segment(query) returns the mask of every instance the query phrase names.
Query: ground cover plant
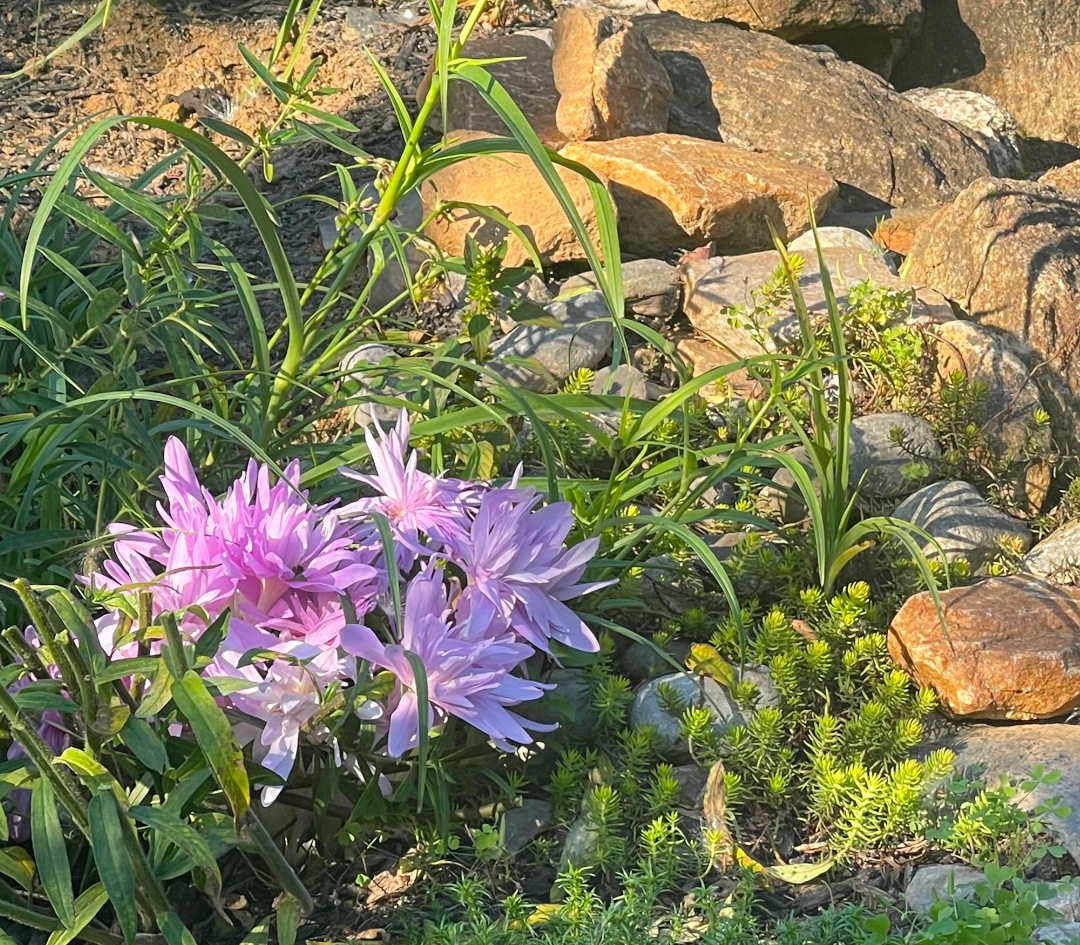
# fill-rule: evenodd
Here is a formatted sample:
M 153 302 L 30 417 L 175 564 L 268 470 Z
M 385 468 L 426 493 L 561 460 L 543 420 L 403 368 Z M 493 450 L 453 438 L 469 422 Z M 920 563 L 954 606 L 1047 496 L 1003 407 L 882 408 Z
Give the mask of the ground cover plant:
M 438 46 L 427 98 L 412 110 L 382 73 L 401 128 L 400 159 L 374 159 L 354 143 L 356 127 L 321 108 L 317 58 L 302 68 L 304 39 L 320 8 L 294 0 L 268 60 L 240 50 L 253 78 L 278 102 L 277 116 L 253 137 L 214 117 L 199 131 L 159 119 L 107 118 L 79 131 L 54 170 L 44 154 L 29 171 L 0 179 L 0 479 L 0 569 L 4 622 L 0 704 L 8 757 L 0 766 L 0 924 L 18 942 L 282 942 L 352 934 L 359 922 L 407 942 L 957 943 L 1026 941 L 1051 915 L 1045 818 L 1008 813 L 1011 788 L 937 787 L 952 767 L 947 751 L 911 759 L 935 703 L 889 663 L 882 632 L 903 593 L 965 577 L 922 557 L 917 529 L 858 512 L 848 457 L 852 371 L 887 394 L 913 362 L 916 338 L 890 332 L 878 309 L 897 303 L 868 286 L 855 299 L 865 330 L 850 352 L 824 264 L 828 320 L 811 325 L 788 255 L 774 291 L 789 293 L 800 320 L 799 345 L 689 378 L 657 403 L 589 391 L 592 378 L 579 373 L 550 395 L 512 387 L 491 365 L 490 343 L 504 305 L 518 322 L 543 321 L 536 307 L 506 301 L 532 269 L 504 269 L 500 249 L 429 258 L 416 274 L 405 260 L 420 238 L 397 222 L 399 204 L 441 166 L 500 151 L 527 155 L 567 213 L 610 310 L 614 367 L 645 345 L 678 363 L 669 340 L 624 316 L 616 222 L 607 192 L 583 167 L 601 226 L 594 246 L 549 153 L 502 88 L 460 51 L 486 5 L 431 4 Z M 791 893 L 827 874 L 839 883 L 912 842 L 922 855 L 984 863 L 988 878 L 973 902 L 942 902 L 927 921 L 875 896 L 798 916 Z M 313 272 L 297 272 L 255 175 L 270 178 L 282 150 L 315 142 L 337 150 L 336 241 Z M 699 687 L 721 683 L 748 718 L 722 730 L 712 710 L 667 687 L 660 696 L 690 766 L 672 763 L 654 728 L 629 724 L 632 688 L 617 659 L 634 643 Z M 164 166 L 123 187 L 86 166 L 98 136 L 131 120 L 172 135 L 181 188 L 151 199 L 143 188 Z M 461 143 L 429 132 L 452 82 L 471 84 L 506 122 L 507 136 Z M 755 375 L 763 394 L 720 428 L 698 393 L 739 370 Z M 451 272 L 466 279 L 460 330 L 414 336 L 435 288 Z M 809 526 L 783 527 L 759 511 L 755 499 L 778 467 L 790 471 Z M 552 822 L 521 847 L 508 848 L 507 813 L 536 798 L 551 802 Z M 338 916 L 343 886 L 366 893 L 397 883 L 404 899 Z M 681 780 L 689 766 L 706 775 L 704 826 L 689 819 Z M 661 616 L 649 587 L 674 571 L 686 600 Z M 265 267 L 249 272 L 236 258 L 235 232 L 260 240 Z M 723 564 L 705 538 L 750 527 L 755 530 Z M 394 346 L 397 358 L 357 366 L 355 355 L 371 342 Z M 376 307 L 378 280 L 398 268 L 404 287 Z M 755 667 L 773 682 L 772 701 L 745 671 Z M 360 411 L 376 418 L 364 431 L 345 419 Z M 733 504 L 706 498 L 730 484 Z M 801 444 L 813 472 L 789 456 Z

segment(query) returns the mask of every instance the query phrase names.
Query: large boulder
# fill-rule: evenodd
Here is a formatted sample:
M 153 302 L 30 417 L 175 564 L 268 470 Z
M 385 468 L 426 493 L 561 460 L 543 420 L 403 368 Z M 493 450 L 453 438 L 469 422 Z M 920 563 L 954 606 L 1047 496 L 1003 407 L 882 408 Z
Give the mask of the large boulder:
M 720 140 L 754 150 L 771 152 L 796 163 L 824 171 L 842 184 L 841 196 L 850 209 L 878 209 L 888 205 L 935 205 L 947 200 L 972 181 L 992 172 L 985 146 L 962 129 L 907 101 L 881 78 L 822 49 L 794 46 L 779 38 L 720 23 L 699 23 L 672 13 L 635 18 L 671 76 L 675 93 L 669 131 Z
M 478 36 L 468 41 L 462 51 L 463 56 L 481 60 L 505 60 L 489 62 L 484 67 L 506 90 L 544 144 L 553 148 L 559 148 L 568 139 L 559 129 L 556 116 L 559 99 L 553 72 L 553 51 L 549 31 L 520 31 L 512 34 Z M 470 84 L 464 81 L 455 81 L 450 84 L 447 94 L 447 129 L 485 132 L 495 135 L 507 135 L 506 125 Z M 428 93 L 433 72 L 433 63 L 419 86 L 416 96 L 418 103 L 422 103 Z M 437 108 L 433 115 L 436 125 L 441 121 L 441 110 Z
M 810 3 L 801 0 L 657 0 L 661 10 L 674 12 L 695 20 L 710 21 L 727 20 L 755 30 L 771 33 L 792 42 L 823 44 L 831 47 L 841 56 L 887 77 L 899 55 L 917 31 L 922 19 L 922 0 L 828 0 Z
M 560 131 L 572 140 L 603 140 L 666 131 L 673 92 L 669 77 L 639 30 L 600 8 L 576 6 L 565 8 L 560 14 L 554 30 L 555 51 L 552 63 L 555 83 L 560 93 L 556 116 Z
M 1080 197 L 1080 159 L 1050 170 L 1040 176 L 1039 183 L 1053 187 L 1063 193 L 1075 197 Z
M 1022 177 L 1024 170 L 1016 120 L 1004 108 L 988 96 L 968 90 L 943 87 L 939 88 L 916 88 L 902 93 L 906 99 L 973 134 L 976 140 L 984 143 L 994 176 L 1016 178 Z
M 521 228 L 532 241 L 544 264 L 584 259 L 585 255 L 561 206 L 539 172 L 528 157 L 517 152 L 465 160 L 439 170 L 423 185 L 421 192 L 425 213 L 430 214 L 440 202 L 455 202 L 496 208 Z M 467 236 L 472 236 L 483 248 L 508 242 L 505 266 L 519 266 L 527 263 L 530 257 L 525 247 L 498 221 L 470 208 L 459 207 L 441 215 L 428 224 L 424 233 L 446 253 L 453 256 L 463 255 Z M 584 177 L 566 168 L 559 168 L 559 173 L 585 223 L 593 244 L 599 241 L 599 227 L 592 197 Z M 486 137 L 484 133 L 452 132 L 450 137 L 461 142 Z
M 926 0 L 923 29 L 893 71 L 892 79 L 897 88 L 949 84 L 990 95 L 1013 114 L 1028 135 L 1056 141 L 1063 140 L 1080 145 L 1080 4 L 1066 0 Z
M 764 248 L 771 245 L 770 223 L 783 238 L 792 238 L 809 229 L 811 205 L 815 214 L 822 215 L 838 193 L 835 181 L 825 174 L 769 154 L 754 153 L 727 144 L 670 134 L 662 134 L 566 144 L 561 155 L 585 165 L 610 182 L 619 212 L 619 232 L 623 251 L 640 256 L 657 255 L 714 241 L 722 251 L 735 252 Z
M 918 685 L 933 688 L 944 710 L 957 717 L 976 719 L 1052 719 L 1066 716 L 1080 706 L 1080 591 L 1024 576 L 989 579 L 978 584 L 939 592 L 944 618 L 944 628 L 932 595 L 925 591 L 909 599 L 895 616 L 888 635 L 889 652 L 895 661 L 910 673 Z
M 1080 327 L 1080 196 L 1068 196 L 1041 183 L 984 179 L 971 184 L 952 203 L 938 210 L 917 233 L 903 271 L 907 278 L 936 288 L 980 324 L 1004 330 L 1032 349 L 1040 360 L 1059 370 L 1075 394 L 1080 393 L 1080 346 L 1076 345 Z

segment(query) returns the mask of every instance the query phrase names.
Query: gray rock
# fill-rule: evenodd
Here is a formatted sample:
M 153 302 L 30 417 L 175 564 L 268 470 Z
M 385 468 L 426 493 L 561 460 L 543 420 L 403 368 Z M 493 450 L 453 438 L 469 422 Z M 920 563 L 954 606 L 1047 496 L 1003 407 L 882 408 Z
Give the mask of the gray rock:
M 600 838 L 599 832 L 585 816 L 580 816 L 571 826 L 566 837 L 560 859 L 559 872 L 564 873 L 568 867 L 580 868 L 594 865 Z
M 948 87 L 934 88 L 914 88 L 903 93 L 905 98 L 939 117 L 975 135 L 984 143 L 993 176 L 1019 179 L 1025 172 L 1021 158 L 1017 123 L 1010 113 L 990 97 L 974 91 Z
M 753 709 L 774 708 L 779 707 L 781 703 L 781 696 L 766 666 L 746 667 L 740 672 L 740 681 L 752 683 L 756 687 L 758 694 Z
M 637 684 L 660 675 L 670 674 L 676 668 L 671 661 L 681 668 L 690 650 L 690 644 L 685 641 L 676 640 L 664 647 L 667 659 L 651 644 L 643 642 L 634 642 L 629 645 L 619 661 L 623 672 L 633 683 Z
M 605 367 L 597 371 L 590 386 L 590 392 L 595 395 L 603 395 L 623 397 L 629 393 L 630 398 L 639 399 L 648 399 L 648 380 L 643 373 L 633 366 L 624 363 L 615 368 Z
M 399 393 L 397 386 L 399 379 L 392 373 L 373 370 L 385 362 L 391 364 L 398 359 L 397 353 L 387 346 L 373 343 L 360 346 L 352 351 L 341 361 L 342 381 L 354 381 L 359 385 L 362 396 L 375 394 L 393 396 Z M 362 403 L 350 405 L 351 419 L 359 426 L 366 427 L 375 419 L 385 425 L 395 422 L 400 412 L 399 408 L 370 400 Z
M 1068 923 L 1080 923 L 1080 887 L 1073 882 L 1063 882 L 1054 884 L 1055 893 L 1053 898 L 1041 902 L 1046 908 L 1050 909 Z
M 1080 725 L 1047 723 L 997 726 L 981 725 L 965 725 L 945 743 L 956 753 L 957 772 L 981 771 L 981 778 L 990 786 L 996 786 L 1002 777 L 1023 778 L 1041 764 L 1047 772 L 1058 771 L 1062 776 L 1056 784 L 1038 786 L 1019 798 L 1019 807 L 1028 811 L 1057 797 L 1071 811 L 1062 821 L 1050 816 L 1046 821 L 1047 829 L 1067 850 L 1074 859 L 1080 860 Z
M 974 885 L 986 881 L 986 874 L 981 870 L 963 865 L 946 865 L 936 864 L 918 868 L 905 890 L 904 897 L 910 911 L 923 915 L 929 915 L 932 906 L 935 901 L 951 898 L 971 900 L 974 896 Z M 952 898 L 949 894 L 950 880 L 953 888 Z
M 621 264 L 625 307 L 629 314 L 666 320 L 671 318 L 678 312 L 682 298 L 682 283 L 676 268 L 658 259 L 640 259 Z M 583 288 L 596 289 L 598 284 L 595 274 L 590 271 L 569 278 L 561 287 L 560 295 L 568 295 Z
M 858 417 L 852 422 L 849 455 L 851 488 L 859 487 L 860 503 L 864 505 L 897 500 L 909 496 L 937 478 L 942 453 L 930 424 L 920 418 L 900 413 L 883 413 Z M 807 513 L 803 504 L 796 496 L 789 496 L 783 489 L 794 487 L 795 479 L 786 469 L 780 468 L 774 476 L 775 486 L 766 487 L 761 493 L 762 500 L 788 522 L 800 521 Z M 810 471 L 811 467 L 803 447 L 790 453 Z M 902 441 L 897 444 L 892 435 L 895 428 L 902 431 Z M 926 464 L 919 470 L 916 464 Z
M 660 700 L 660 686 L 670 685 L 686 705 L 707 706 L 714 716 L 714 728 L 719 733 L 734 725 L 744 724 L 747 718 L 732 699 L 726 689 L 710 677 L 695 677 L 681 672 L 647 681 L 636 689 L 630 712 L 630 729 L 637 730 L 649 725 L 657 732 L 659 753 L 674 762 L 686 762 L 690 756 L 687 744 L 681 736 L 679 716 L 668 712 Z
M 1033 932 L 1031 941 L 1045 945 L 1078 945 L 1080 941 L 1080 922 L 1069 922 L 1061 925 L 1053 925 L 1040 927 Z
M 708 780 L 709 770 L 696 764 L 674 766 L 673 773 L 680 787 L 679 807 L 692 810 L 701 808 L 705 789 Z
M 1080 522 L 1073 522 L 1056 531 L 1036 545 L 1024 558 L 1021 563 L 1023 570 L 1056 583 L 1074 585 L 1080 583 Z
M 514 306 L 521 301 L 528 301 L 543 306 L 553 301 L 553 295 L 544 280 L 538 275 L 534 274 L 517 286 L 513 287 L 507 295 L 499 295 L 497 301 L 499 309 L 499 321 L 500 327 L 504 333 L 508 333 L 519 324 L 510 313 Z M 462 296 L 458 299 L 458 304 L 464 305 L 464 291 L 468 283 L 462 283 Z
M 554 825 L 553 806 L 547 801 L 525 797 L 519 807 L 512 808 L 504 813 L 503 845 L 507 852 L 512 856 L 524 851 L 534 839 Z
M 757 327 L 748 324 L 748 313 L 753 311 L 761 290 L 781 265 L 781 257 L 774 250 L 693 262 L 685 268 L 686 289 L 684 310 L 691 323 L 702 334 L 730 352 L 730 362 L 797 345 L 800 334 L 799 323 L 793 304 L 787 294 L 770 306 Z M 910 294 L 910 307 L 900 318 L 915 318 L 931 315 L 931 307 L 917 297 L 911 287 L 897 278 L 883 260 L 881 253 L 848 246 L 828 246 L 823 251 L 835 294 L 842 312 L 854 287 L 867 280 L 876 285 L 900 290 Z M 828 312 L 816 252 L 811 248 L 799 252 L 805 263 L 799 275 L 799 285 L 812 319 L 816 321 L 827 319 Z
M 990 505 L 971 484 L 960 481 L 947 481 L 928 485 L 904 500 L 894 511 L 892 517 L 919 527 L 936 540 L 947 560 L 965 557 L 975 571 L 991 561 L 1000 553 L 1002 541 L 1018 542 L 1022 552 L 1031 546 L 1032 536 L 1024 524 Z M 923 552 L 936 557 L 937 553 L 932 542 L 923 542 Z
M 492 346 L 491 367 L 510 383 L 538 392 L 552 392 L 574 371 L 580 368 L 595 368 L 610 351 L 614 338 L 613 325 L 602 294 L 598 292 L 590 292 L 567 300 L 553 302 L 544 308 L 561 324 L 560 329 L 544 325 L 519 325 Z
M 895 268 L 886 256 L 884 248 L 877 243 L 868 235 L 862 231 L 842 226 L 822 226 L 817 228 L 817 239 L 823 249 L 833 249 L 846 248 L 860 251 L 865 254 L 880 259 L 895 276 Z M 806 258 L 816 256 L 816 246 L 813 231 L 807 231 L 787 245 L 790 253 L 798 253 Z

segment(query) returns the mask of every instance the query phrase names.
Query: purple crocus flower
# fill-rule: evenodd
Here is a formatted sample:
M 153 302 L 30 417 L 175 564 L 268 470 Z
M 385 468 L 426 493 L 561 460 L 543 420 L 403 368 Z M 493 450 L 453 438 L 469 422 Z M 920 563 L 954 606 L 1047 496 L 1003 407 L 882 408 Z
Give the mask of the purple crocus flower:
M 223 571 L 237 582 L 238 591 L 262 614 L 267 613 L 287 591 L 344 594 L 358 584 L 376 585 L 379 575 L 372 565 L 375 549 L 357 546 L 354 528 L 339 520 L 328 505 L 313 506 L 307 500 L 307 492 L 299 492 L 299 463 L 293 462 L 285 469 L 283 478 L 271 487 L 268 468 L 252 462 L 219 505 L 210 511 L 214 532 L 224 550 Z
M 463 481 L 436 477 L 417 469 L 417 452 L 407 454 L 410 429 L 407 411 L 403 409 L 394 428 L 387 432 L 376 422 L 372 424 L 376 432 L 370 429 L 364 434 L 377 474 L 365 475 L 346 468 L 341 469 L 342 474 L 368 485 L 380 494 L 376 497 L 360 499 L 340 510 L 343 517 L 368 516 L 374 512 L 384 515 L 393 527 L 397 539 L 413 553 L 420 553 L 419 538 L 420 532 L 439 541 L 463 537 L 467 530 L 471 511 L 475 504 L 475 487 Z
M 519 488 L 515 484 L 485 492 L 467 539 L 451 542 L 451 559 L 462 568 L 468 580 L 458 607 L 469 615 L 473 627 L 509 628 L 536 648 L 549 652 L 551 639 L 573 649 L 595 652 L 599 644 L 588 626 L 563 602 L 613 583 L 577 584 L 599 545 L 598 539 L 588 539 L 568 549 L 563 544 L 574 522 L 569 503 L 555 503 L 536 510 L 542 497 L 531 488 Z
M 387 750 L 395 758 L 418 746 L 420 725 L 427 729 L 453 714 L 488 735 L 499 748 L 512 751 L 512 743 L 527 744 L 533 740 L 527 729 L 550 730 L 508 711 L 510 706 L 541 697 L 548 686 L 514 676 L 510 672 L 532 654 L 532 649 L 506 634 L 495 637 L 461 633 L 451 622 L 446 585 L 439 570 L 429 566 L 408 584 L 399 643 L 383 644 L 370 629 L 362 625 L 349 625 L 342 631 L 342 645 L 346 651 L 394 673 L 399 683 L 398 701 L 390 714 Z M 417 656 L 424 667 L 429 705 L 426 719 L 420 719 L 415 670 L 408 653 Z

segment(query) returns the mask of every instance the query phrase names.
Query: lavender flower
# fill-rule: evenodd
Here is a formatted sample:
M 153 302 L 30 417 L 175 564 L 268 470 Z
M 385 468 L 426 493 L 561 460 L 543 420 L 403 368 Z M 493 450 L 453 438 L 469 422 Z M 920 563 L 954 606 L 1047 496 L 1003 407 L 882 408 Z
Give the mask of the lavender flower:
M 569 503 L 556 503 L 536 510 L 542 497 L 533 490 L 511 486 L 491 490 L 484 494 L 467 539 L 451 542 L 451 560 L 460 565 L 468 579 L 459 606 L 469 614 L 473 627 L 509 628 L 533 646 L 550 653 L 550 640 L 578 650 L 596 652 L 598 641 L 582 620 L 563 601 L 597 590 L 611 583 L 577 584 L 598 547 L 598 539 L 586 540 L 567 550 L 563 544 L 574 522 Z
M 512 676 L 510 672 L 532 654 L 532 649 L 507 635 L 469 639 L 451 623 L 447 589 L 439 571 L 430 566 L 408 584 L 399 643 L 383 644 L 367 626 L 349 624 L 342 633 L 342 644 L 346 651 L 394 673 L 400 686 L 398 701 L 390 716 L 387 751 L 396 758 L 418 745 L 420 725 L 428 729 L 454 715 L 488 735 L 498 747 L 511 751 L 512 743 L 527 744 L 533 740 L 526 728 L 538 730 L 546 727 L 525 721 L 507 707 L 538 698 L 549 686 Z M 424 669 L 429 706 L 426 719 L 420 719 L 416 675 L 408 654 L 418 657 Z

